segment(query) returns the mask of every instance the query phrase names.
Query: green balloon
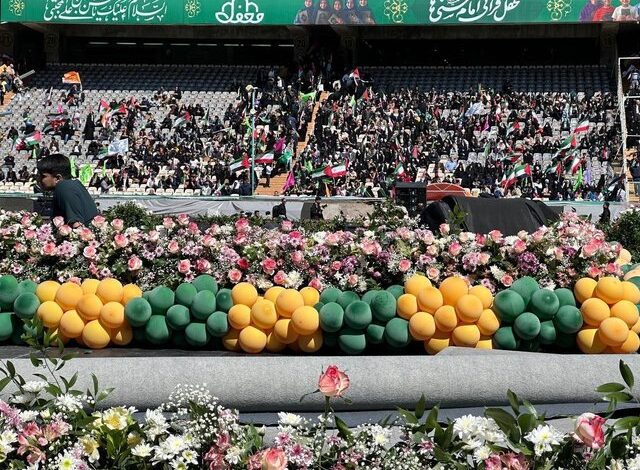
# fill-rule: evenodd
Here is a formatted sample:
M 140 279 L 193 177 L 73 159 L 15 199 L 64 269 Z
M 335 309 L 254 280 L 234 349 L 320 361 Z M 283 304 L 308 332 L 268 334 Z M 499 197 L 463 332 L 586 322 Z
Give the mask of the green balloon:
M 639 267 L 640 265 L 640 263 L 632 263 L 634 264 L 628 263 L 630 264 L 623 265 L 621 268 L 623 273 L 626 274 L 631 271 Z
M 323 302 L 319 302 L 315 304 L 313 308 L 315 308 L 318 312 L 323 308 L 325 304 Z
M 347 326 L 356 329 L 364 329 L 372 322 L 372 313 L 369 304 L 361 301 L 354 301 L 347 306 L 344 313 L 344 319 Z
M 576 306 L 565 305 L 560 308 L 554 318 L 554 325 L 558 331 L 567 334 L 573 334 L 578 332 L 581 328 L 583 324 L 583 317 L 581 312 Z
M 12 275 L 2 275 L 4 276 L 0 276 L 0 292 L 7 290 L 11 290 L 19 288 L 18 287 L 18 282 L 16 278 Z
M 569 334 L 563 333 L 558 330 L 556 332 L 557 339 L 556 337 L 556 344 L 560 347 L 564 349 L 575 349 L 576 345 L 576 334 Z
M 342 328 L 344 319 L 344 310 L 337 302 L 329 302 L 323 306 L 319 312 L 319 316 L 320 326 L 323 331 L 331 333 L 337 332 Z
M 216 295 L 211 291 L 207 290 L 203 290 L 198 292 L 198 293 L 194 299 L 191 308 L 191 312 L 196 319 L 205 321 L 209 316 L 211 314 L 216 311 Z
M 5 311 L 9 311 L 13 309 L 14 302 L 21 292 L 19 290 L 17 286 L 13 287 L 7 288 L 0 290 L 0 310 Z
M 385 326 L 377 324 L 370 324 L 366 329 L 365 333 L 366 337 L 368 343 L 377 345 L 384 343 Z
M 191 323 L 186 327 L 185 334 L 186 340 L 189 345 L 199 348 L 205 347 L 209 342 L 210 338 L 205 323 Z
M 145 335 L 148 342 L 155 345 L 161 345 L 165 344 L 170 340 L 171 332 L 169 329 L 164 315 L 152 315 L 147 323 L 145 327 Z
M 553 321 L 547 320 L 549 321 L 542 322 L 540 328 L 539 340 L 541 344 L 547 345 L 554 344 L 556 341 L 557 336 L 556 333 L 556 329 Z
M 148 301 L 150 295 L 150 291 L 145 291 L 144 293 L 143 291 L 142 298 Z
M 37 311 L 40 305 L 40 301 L 36 295 L 32 293 L 23 293 L 18 296 L 14 302 L 13 310 L 16 314 L 18 318 L 27 320 L 33 318 Z
M 361 299 L 360 298 L 355 292 L 351 291 L 343 291 L 338 298 L 337 303 L 344 309 L 345 309 L 353 302 L 358 301 Z
M 407 347 L 411 340 L 411 337 L 409 333 L 409 322 L 403 319 L 397 317 L 390 320 L 385 327 L 385 341 L 391 346 L 397 348 Z
M 522 340 L 531 340 L 539 335 L 541 327 L 540 319 L 534 314 L 530 312 L 524 312 L 515 319 L 514 324 L 514 331 Z
M 175 292 L 175 302 L 186 307 L 190 308 L 195 297 L 198 292 L 196 288 L 193 284 L 189 283 L 181 283 L 177 288 Z
M 404 294 L 404 287 L 400 285 L 392 285 L 387 288 L 386 291 L 391 293 L 394 297 L 397 300 L 400 296 Z
M 226 312 L 216 311 L 210 315 L 207 319 L 206 324 L 207 330 L 209 334 L 215 337 L 224 337 L 228 333 L 229 329 L 227 314 Z
M 175 295 L 172 290 L 165 286 L 158 286 L 152 290 L 149 294 L 148 300 L 151 307 L 154 315 L 165 315 L 167 311 L 175 302 Z
M 330 287 L 323 290 L 320 295 L 320 301 L 326 304 L 330 302 L 337 302 L 338 298 L 342 292 L 341 290 L 334 287 Z
M 516 292 L 521 296 L 524 301 L 526 307 L 529 303 L 534 292 L 540 289 L 538 282 L 533 278 L 529 276 L 525 276 L 513 282 L 509 289 Z
M 512 326 L 505 326 L 498 329 L 494 335 L 493 339 L 496 349 L 511 350 L 516 350 L 519 344 L 519 340 L 515 337 Z
M 174 305 L 168 309 L 166 316 L 166 320 L 168 325 L 172 330 L 176 331 L 180 331 L 184 330 L 191 321 L 189 310 L 186 306 L 182 305 Z
M 396 316 L 396 298 L 390 291 L 379 291 L 370 303 L 370 307 L 374 318 L 381 323 L 385 323 L 392 319 Z
M 0 342 L 3 342 L 7 340 L 12 336 L 14 327 L 14 323 L 12 318 L 14 314 L 6 312 L 2 312 L 4 313 L 0 313 Z
M 24 293 L 31 293 L 35 294 L 35 293 L 37 289 L 37 285 L 34 281 L 30 280 L 22 280 L 18 285 L 18 289 L 21 294 Z
M 520 314 L 524 312 L 525 307 L 525 303 L 522 297 L 516 292 L 509 289 L 499 292 L 494 299 L 493 310 L 500 318 L 503 323 L 513 323 Z
M 636 277 L 634 277 L 627 280 L 630 282 L 637 286 L 640 290 L 640 276 Z
M 367 342 L 366 341 L 365 334 L 361 331 L 347 328 L 338 333 L 338 344 L 341 350 L 347 354 L 361 354 L 365 350 Z
M 124 313 L 127 320 L 131 326 L 135 328 L 144 326 L 149 320 L 152 315 L 152 308 L 148 300 L 141 298 L 133 298 L 126 304 Z
M 541 321 L 552 320 L 560 306 L 558 298 L 554 292 L 548 289 L 541 289 L 534 292 L 529 303 L 529 307 L 532 313 L 534 313 Z
M 184 331 L 177 331 L 172 333 L 171 340 L 171 344 L 174 348 L 181 349 L 188 349 L 190 346 L 186 339 L 186 335 Z
M 380 291 L 381 290 L 368 290 L 362 297 L 362 301 L 368 303 L 366 304 L 371 304 L 371 303 L 375 297 Z
M 192 283 L 196 288 L 198 292 L 207 290 L 213 293 L 214 295 L 218 293 L 218 285 L 215 279 L 211 275 L 203 274 L 198 276 L 194 279 Z
M 216 296 L 216 303 L 218 311 L 227 312 L 230 310 L 233 305 L 233 300 L 231 294 L 231 290 L 224 288 L 219 290 Z
M 559 307 L 567 306 L 571 306 L 576 307 L 576 302 L 573 293 L 570 289 L 564 288 L 558 288 L 554 290 L 554 291 L 559 301 Z

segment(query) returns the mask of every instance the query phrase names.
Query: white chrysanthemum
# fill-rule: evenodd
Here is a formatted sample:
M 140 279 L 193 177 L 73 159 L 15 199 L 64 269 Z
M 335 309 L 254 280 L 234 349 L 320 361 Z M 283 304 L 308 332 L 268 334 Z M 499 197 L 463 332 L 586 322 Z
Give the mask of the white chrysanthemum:
M 59 460 L 58 469 L 61 470 L 74 470 L 76 467 L 74 459 L 70 456 L 69 455 L 65 455 Z
M 40 414 L 36 411 L 32 410 L 26 410 L 19 413 L 20 414 L 20 418 L 23 422 L 27 422 L 34 421 L 39 415 Z
M 122 430 L 126 428 L 128 424 L 127 416 L 128 414 L 123 409 L 119 408 L 112 408 L 104 412 L 102 416 L 102 421 L 104 425 L 108 428 L 112 430 Z
M 188 449 L 183 451 L 181 455 L 181 459 L 187 464 L 197 465 L 197 460 L 198 454 L 194 451 L 190 449 Z
M 280 412 L 278 415 L 279 423 L 284 426 L 296 427 L 301 425 L 304 419 L 300 416 L 292 413 Z
M 152 447 L 145 443 L 141 443 L 136 446 L 132 448 L 131 452 L 134 456 L 142 458 L 146 458 L 150 456 L 152 452 Z
M 639 455 L 634 458 L 630 460 L 627 460 L 627 470 L 640 470 L 640 455 Z
M 465 415 L 455 420 L 453 429 L 455 434 L 463 441 L 467 441 L 477 432 L 478 426 L 477 428 L 478 421 L 477 417 L 469 415 Z
M 552 445 L 559 445 L 563 435 L 556 429 L 548 425 L 540 425 L 538 426 L 524 437 L 534 445 L 534 453 L 539 456 L 547 452 L 552 451 Z
M 489 458 L 492 453 L 491 448 L 485 445 L 482 445 L 473 452 L 473 457 L 475 462 L 479 463 Z
M 59 410 L 67 412 L 75 413 L 81 410 L 83 406 L 82 400 L 78 397 L 70 394 L 64 394 L 57 397 L 56 396 L 55 405 Z
M 35 394 L 39 393 L 43 390 L 48 386 L 48 383 L 44 381 L 27 381 L 22 387 L 22 389 L 26 392 Z
M 229 448 L 225 457 L 226 461 L 233 465 L 237 465 L 241 460 L 242 449 L 241 448 L 237 446 L 232 446 L 234 447 Z

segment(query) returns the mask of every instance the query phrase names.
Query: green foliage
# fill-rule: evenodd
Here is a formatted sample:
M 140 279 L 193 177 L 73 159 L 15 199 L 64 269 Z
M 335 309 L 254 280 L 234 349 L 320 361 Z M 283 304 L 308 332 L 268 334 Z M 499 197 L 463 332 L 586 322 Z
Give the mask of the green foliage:
M 636 209 L 631 209 L 621 213 L 619 217 L 609 226 L 604 228 L 608 240 L 620 242 L 622 247 L 628 250 L 631 254 L 634 260 L 640 259 L 640 210 Z
M 125 228 L 131 227 L 152 228 L 162 223 L 162 217 L 153 214 L 145 208 L 134 202 L 130 201 L 124 203 L 118 204 L 103 212 L 103 215 L 109 223 L 115 219 L 119 219 L 123 220 Z

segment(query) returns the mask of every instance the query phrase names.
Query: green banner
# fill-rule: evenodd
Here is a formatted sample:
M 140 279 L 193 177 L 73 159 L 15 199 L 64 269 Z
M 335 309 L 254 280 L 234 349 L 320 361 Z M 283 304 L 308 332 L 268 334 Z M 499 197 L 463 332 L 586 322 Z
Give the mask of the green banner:
M 278 25 L 304 24 L 395 25 L 403 24 L 412 25 L 462 24 L 561 23 L 603 21 L 637 21 L 640 16 L 640 3 L 632 5 L 626 0 L 593 0 L 1 0 L 0 20 L 8 22 L 137 24 Z

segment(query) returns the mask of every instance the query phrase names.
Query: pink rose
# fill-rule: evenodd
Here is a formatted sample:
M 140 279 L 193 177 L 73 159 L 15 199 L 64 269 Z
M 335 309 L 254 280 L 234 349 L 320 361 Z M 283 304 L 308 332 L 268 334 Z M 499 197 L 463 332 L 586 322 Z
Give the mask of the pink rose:
M 242 272 L 237 269 L 233 268 L 235 269 L 231 269 L 228 273 L 228 277 L 232 283 L 237 283 L 241 280 L 242 276 Z
M 457 256 L 461 253 L 462 249 L 462 248 L 461 244 L 457 242 L 454 242 L 449 245 L 448 252 L 453 256 Z
M 14 246 L 14 250 L 18 253 L 25 253 L 27 250 L 26 246 L 24 244 L 17 242 Z
M 189 260 L 187 259 L 183 259 L 178 262 L 178 270 L 181 274 L 185 274 L 189 272 L 191 268 L 191 264 Z
M 45 256 L 51 256 L 55 255 L 57 249 L 56 244 L 52 242 L 48 242 L 43 246 L 42 251 Z
M 214 238 L 210 235 L 205 235 L 202 240 L 202 245 L 208 247 L 214 246 L 213 245 L 215 241 Z
M 600 449 L 604 444 L 604 437 L 603 426 L 606 421 L 604 418 L 591 413 L 584 413 L 577 418 L 575 430 L 574 432 L 577 439 L 586 446 L 595 449 Z
M 262 462 L 262 470 L 286 470 L 288 462 L 284 451 L 278 448 L 270 448 L 263 453 Z
M 287 232 L 291 231 L 293 227 L 293 223 L 291 221 L 285 220 L 281 223 L 281 229 L 283 232 Z
M 196 261 L 196 268 L 198 272 L 206 272 L 210 270 L 211 266 L 210 262 L 205 259 L 201 258 Z
M 276 261 L 271 258 L 266 258 L 266 259 L 262 261 L 261 265 L 264 272 L 268 274 L 270 274 L 274 272 L 277 267 L 277 265 Z
M 439 230 L 442 235 L 448 235 L 450 232 L 450 228 L 449 224 L 442 224 L 439 226 Z
M 128 264 L 128 269 L 131 271 L 137 271 L 141 269 L 143 264 L 141 259 L 135 255 L 130 257 L 127 264 Z
M 528 236 L 528 232 L 524 230 L 522 230 L 518 232 L 517 235 L 520 239 L 525 240 Z
M 155 230 L 152 230 L 148 232 L 147 237 L 150 242 L 157 242 L 159 239 L 159 232 Z
M 57 216 L 53 218 L 53 222 L 54 226 L 58 228 L 62 226 L 64 223 L 64 218 L 60 216 Z
M 333 261 L 331 264 L 331 269 L 335 271 L 339 271 L 342 267 L 342 263 L 339 261 Z
M 363 243 L 362 247 L 363 251 L 366 255 L 377 255 L 380 253 L 381 249 L 380 245 L 376 241 L 370 240 L 365 240 Z
M 81 240 L 86 242 L 94 239 L 94 235 L 91 229 L 87 228 L 82 228 L 80 231 L 80 236 Z
M 606 267 L 606 269 L 607 273 L 611 274 L 615 274 L 618 271 L 619 267 L 614 263 L 608 263 Z
M 488 458 L 484 460 L 485 470 L 501 470 L 503 469 L 502 464 L 502 462 L 499 455 L 492 455 Z
M 438 255 L 438 248 L 434 245 L 429 245 L 426 250 L 426 253 L 431 256 L 434 257 L 437 255 Z
M 106 221 L 106 219 L 102 216 L 98 215 L 91 222 L 94 227 L 99 228 L 103 227 L 105 225 Z
M 479 246 L 481 247 L 485 245 L 486 243 L 486 238 L 484 235 L 480 234 L 476 234 L 475 239 L 475 243 Z
M 494 243 L 497 243 L 501 241 L 503 236 L 501 232 L 498 230 L 492 230 L 488 235 Z
M 298 250 L 296 251 L 294 251 L 291 256 L 294 263 L 298 265 L 302 263 L 304 259 L 304 256 L 302 252 Z
M 514 243 L 513 248 L 514 252 L 518 254 L 522 253 L 527 250 L 527 246 L 526 242 L 520 239 L 517 239 Z
M 33 230 L 25 230 L 24 235 L 24 236 L 26 240 L 31 240 L 35 238 L 36 238 L 36 232 Z
M 31 219 L 29 215 L 24 215 L 21 219 L 21 225 L 24 226 L 29 226 L 31 223 Z
M 240 269 L 245 270 L 247 270 L 249 267 L 249 263 L 247 259 L 245 258 L 241 258 L 237 261 L 237 265 Z
M 114 228 L 117 232 L 122 231 L 124 227 L 124 223 L 122 219 L 116 218 L 111 223 L 112 228 Z
M 180 248 L 178 242 L 174 240 L 171 240 L 167 246 L 167 249 L 170 253 L 174 254 L 178 252 Z
M 170 230 L 174 228 L 176 224 L 175 223 L 171 217 L 164 217 L 163 221 L 163 225 L 165 229 Z
M 314 278 L 309 282 L 309 286 L 314 288 L 319 291 L 321 291 L 323 286 L 322 287 L 322 283 L 318 278 Z
M 348 276 L 348 284 L 352 287 L 356 286 L 357 285 L 359 281 L 359 277 L 355 274 L 352 274 Z
M 287 280 L 287 277 L 285 273 L 281 270 L 274 275 L 273 282 L 278 285 L 282 285 L 281 286 L 285 284 Z
M 440 272 L 437 268 L 432 267 L 427 270 L 427 277 L 432 280 L 436 280 L 439 278 Z
M 129 242 L 128 241 L 127 237 L 123 234 L 116 234 L 114 237 L 114 243 L 117 248 L 123 248 L 127 246 Z
M 72 228 L 68 225 L 65 224 L 61 226 L 58 229 L 59 234 L 63 236 L 67 236 L 71 234 L 72 232 Z
M 198 234 L 200 230 L 199 229 L 198 225 L 194 222 L 190 222 L 188 225 L 188 229 L 189 233 L 194 234 L 192 235 Z
M 406 259 L 402 259 L 399 263 L 398 267 L 400 272 L 407 272 L 411 267 L 411 261 Z
M 485 265 L 489 263 L 490 259 L 491 258 L 489 253 L 483 252 L 479 254 L 479 262 L 481 265 Z
M 598 267 L 594 266 L 590 266 L 587 271 L 587 275 L 592 278 L 594 279 L 598 279 L 602 274 L 601 270 Z
M 507 274 L 503 275 L 500 281 L 505 287 L 510 287 L 513 283 L 513 279 L 511 275 L 510 275 Z
M 473 234 L 469 232 L 461 232 L 458 237 L 458 239 L 461 243 L 465 243 L 469 241 L 474 238 L 475 238 L 474 234 Z
M 183 213 L 184 214 L 179 214 L 177 217 L 178 224 L 182 226 L 187 226 L 189 223 L 189 217 L 188 215 Z
M 95 259 L 97 254 L 97 249 L 93 246 L 88 246 L 83 249 L 83 256 L 89 259 Z
M 537 242 L 539 242 L 543 240 L 546 232 L 540 229 L 538 230 L 536 230 L 532 235 L 533 240 Z
M 239 218 L 235 223 L 235 227 L 237 231 L 243 233 L 247 231 L 248 231 L 250 224 L 248 219 L 244 218 Z
M 341 371 L 336 365 L 331 365 L 322 373 L 318 381 L 318 389 L 325 397 L 341 397 L 345 391 L 349 388 L 350 380 L 344 371 Z

